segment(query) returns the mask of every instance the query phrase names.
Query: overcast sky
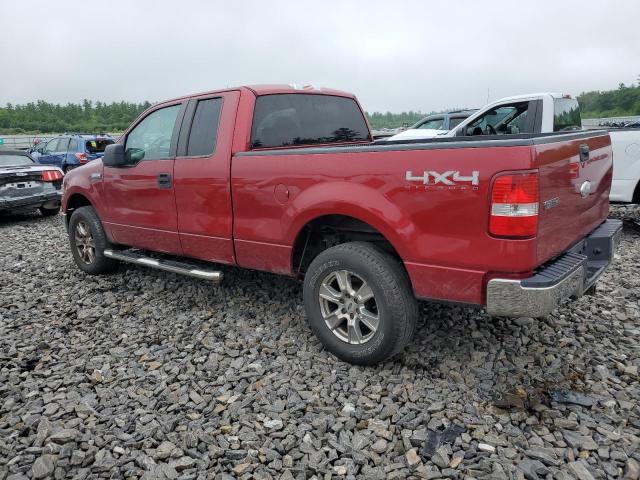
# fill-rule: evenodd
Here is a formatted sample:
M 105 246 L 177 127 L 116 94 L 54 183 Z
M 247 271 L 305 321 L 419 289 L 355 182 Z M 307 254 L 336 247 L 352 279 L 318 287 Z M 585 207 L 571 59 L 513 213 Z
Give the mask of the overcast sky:
M 454 107 L 477 107 L 503 96 L 541 91 L 578 92 L 616 88 L 620 82 L 635 83 L 640 73 L 640 1 L 546 0 L 508 2 L 491 0 L 421 1 L 288 1 L 108 0 L 58 0 L 54 1 L 4 0 L 0 8 L 0 105 L 33 101 L 78 102 L 85 98 L 106 101 L 157 101 L 181 95 L 236 85 L 263 83 L 294 83 L 330 87 L 354 92 L 368 111 L 439 110 Z

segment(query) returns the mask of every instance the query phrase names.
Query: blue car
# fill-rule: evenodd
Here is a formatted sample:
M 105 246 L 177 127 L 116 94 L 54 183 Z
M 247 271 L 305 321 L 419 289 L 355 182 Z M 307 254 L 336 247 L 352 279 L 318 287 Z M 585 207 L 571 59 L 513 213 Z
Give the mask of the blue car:
M 64 134 L 50 140 L 44 145 L 40 145 L 32 150 L 32 156 L 40 164 L 57 166 L 65 172 L 103 156 L 106 146 L 114 143 L 113 138 L 107 135 L 80 134 L 72 133 L 70 134 Z

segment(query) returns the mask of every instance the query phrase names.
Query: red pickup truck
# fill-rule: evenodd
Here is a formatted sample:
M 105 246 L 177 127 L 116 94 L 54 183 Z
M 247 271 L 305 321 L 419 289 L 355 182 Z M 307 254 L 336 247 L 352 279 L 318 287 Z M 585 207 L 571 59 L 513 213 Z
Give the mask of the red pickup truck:
M 364 114 L 354 95 L 332 90 L 300 89 L 284 86 L 256 86 L 221 90 L 158 103 L 142 114 L 115 144 L 107 147 L 104 157 L 72 171 L 65 177 L 63 202 L 72 253 L 78 267 L 91 275 L 112 271 L 120 260 L 216 281 L 223 279 L 213 264 L 227 264 L 304 278 L 304 303 L 310 325 L 327 349 L 348 362 L 369 364 L 382 361 L 400 351 L 412 337 L 418 315 L 416 298 L 485 306 L 490 315 L 543 317 L 564 300 L 588 292 L 611 260 L 622 227 L 619 221 L 607 220 L 612 169 L 611 141 L 607 132 L 582 132 L 445 138 L 374 143 Z

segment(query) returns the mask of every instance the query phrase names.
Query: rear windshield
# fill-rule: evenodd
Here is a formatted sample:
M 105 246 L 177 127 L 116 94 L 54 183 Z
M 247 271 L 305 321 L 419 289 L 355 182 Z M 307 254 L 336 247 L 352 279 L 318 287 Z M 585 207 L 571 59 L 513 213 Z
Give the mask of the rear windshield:
M 98 139 L 94 140 L 86 140 L 85 147 L 86 145 L 86 151 L 91 154 L 99 153 L 103 153 L 107 145 L 113 144 L 115 140 L 109 139 Z
M 369 132 L 361 110 L 353 99 L 335 96 L 308 94 L 276 94 L 257 97 L 252 128 L 251 142 L 252 148 L 261 148 L 360 141 L 369 140 Z
M 11 154 L 0 154 L 0 167 L 17 166 L 30 165 L 34 163 L 29 157 L 23 155 Z
M 554 131 L 561 131 L 578 130 L 582 128 L 581 117 L 578 101 L 576 99 L 568 98 L 556 98 L 554 101 Z

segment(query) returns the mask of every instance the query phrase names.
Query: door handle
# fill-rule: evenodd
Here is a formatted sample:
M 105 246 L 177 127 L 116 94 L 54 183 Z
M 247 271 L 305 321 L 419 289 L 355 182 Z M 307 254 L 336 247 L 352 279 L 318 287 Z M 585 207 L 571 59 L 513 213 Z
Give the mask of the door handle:
M 171 177 L 172 176 L 168 173 L 160 173 L 157 178 L 157 184 L 159 188 L 170 188 L 172 184 Z

